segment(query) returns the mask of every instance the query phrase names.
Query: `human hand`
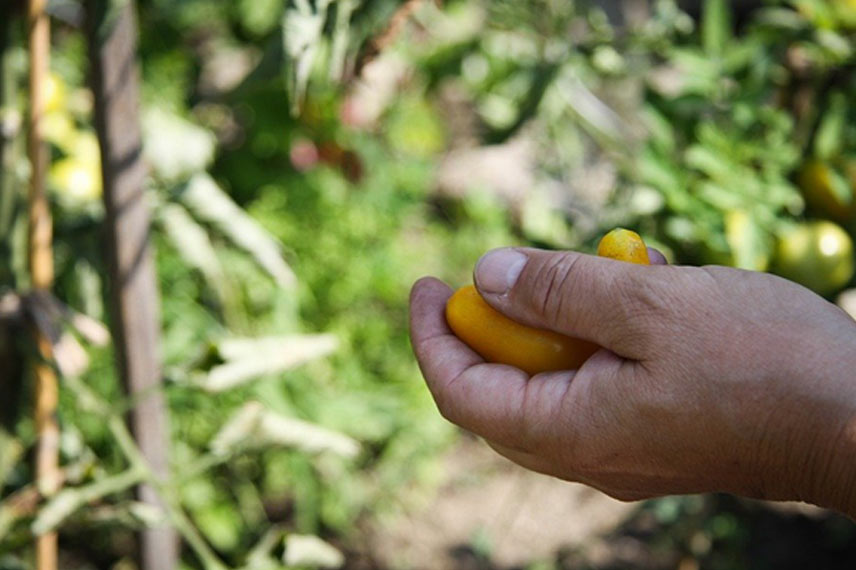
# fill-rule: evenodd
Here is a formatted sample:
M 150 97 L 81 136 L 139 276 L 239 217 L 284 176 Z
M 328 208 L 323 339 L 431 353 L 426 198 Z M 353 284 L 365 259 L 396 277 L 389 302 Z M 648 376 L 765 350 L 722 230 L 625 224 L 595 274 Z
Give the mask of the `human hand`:
M 450 332 L 443 311 L 452 290 L 431 277 L 415 283 L 411 296 L 411 337 L 420 368 L 443 416 L 484 438 L 495 450 L 527 468 L 596 487 L 619 499 L 632 500 L 665 494 L 722 491 L 760 498 L 802 500 L 856 514 L 856 410 L 856 322 L 835 306 L 802 287 L 774 276 L 720 267 L 642 266 L 570 252 L 549 252 L 531 249 L 502 249 L 487 253 L 475 268 L 475 283 L 488 303 L 516 321 L 596 342 L 603 347 L 577 371 L 550 372 L 531 377 L 514 367 L 486 363 Z

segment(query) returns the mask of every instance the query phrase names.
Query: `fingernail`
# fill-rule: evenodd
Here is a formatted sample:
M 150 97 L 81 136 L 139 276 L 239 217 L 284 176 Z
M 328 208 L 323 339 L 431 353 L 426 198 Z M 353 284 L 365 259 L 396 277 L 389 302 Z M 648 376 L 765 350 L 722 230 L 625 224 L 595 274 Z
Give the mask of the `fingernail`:
M 490 251 L 479 259 L 475 269 L 475 281 L 480 291 L 484 293 L 502 294 L 508 291 L 515 283 L 528 259 L 526 255 L 519 251 L 509 248 L 503 248 Z

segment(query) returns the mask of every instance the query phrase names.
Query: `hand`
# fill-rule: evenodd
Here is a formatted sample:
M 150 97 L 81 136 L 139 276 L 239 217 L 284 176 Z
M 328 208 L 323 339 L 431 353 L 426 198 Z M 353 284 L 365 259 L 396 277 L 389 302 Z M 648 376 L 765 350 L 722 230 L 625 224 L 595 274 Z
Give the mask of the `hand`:
M 594 486 L 619 499 L 632 500 L 665 494 L 722 491 L 759 498 L 808 501 L 856 515 L 856 341 L 856 320 L 805 288 L 775 276 L 720 267 L 642 266 L 575 253 L 506 248 L 487 253 L 476 266 L 475 283 L 488 303 L 516 321 L 593 341 L 603 347 L 578 370 L 528 375 L 514 367 L 487 363 L 450 332 L 443 311 L 452 290 L 437 279 L 425 278 L 415 284 L 411 294 L 411 336 L 417 359 L 441 413 L 449 420 L 483 437 L 496 451 L 529 469 Z

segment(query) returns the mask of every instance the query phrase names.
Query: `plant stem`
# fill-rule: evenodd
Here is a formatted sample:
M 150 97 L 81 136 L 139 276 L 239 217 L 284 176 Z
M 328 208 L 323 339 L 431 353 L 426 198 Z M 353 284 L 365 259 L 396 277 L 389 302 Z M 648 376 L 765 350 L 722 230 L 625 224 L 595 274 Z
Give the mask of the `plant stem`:
M 52 220 L 45 192 L 45 179 L 47 163 L 47 152 L 41 136 L 41 126 L 45 103 L 45 82 L 49 66 L 50 38 L 49 18 L 45 11 L 46 0 L 28 0 L 28 23 L 30 62 L 28 130 L 29 134 L 28 151 L 31 167 L 29 195 L 29 232 L 28 257 L 32 288 L 48 291 L 52 285 L 54 274 L 52 246 Z M 39 490 L 43 495 L 50 495 L 56 492 L 60 485 L 58 458 L 59 430 L 56 415 L 58 400 L 58 387 L 56 375 L 50 364 L 52 349 L 51 341 L 41 331 L 35 330 L 35 336 L 40 358 L 35 364 L 35 417 L 38 440 L 36 455 L 36 479 Z M 57 533 L 51 532 L 36 537 L 36 570 L 57 570 Z
M 225 567 L 199 533 L 193 524 L 184 512 L 174 490 L 164 481 L 155 476 L 127 428 L 122 418 L 115 414 L 111 414 L 108 424 L 109 429 L 127 459 L 134 469 L 140 469 L 144 474 L 143 479 L 152 486 L 160 497 L 169 519 L 188 544 L 194 551 L 206 570 L 223 570 Z
M 52 251 L 52 220 L 45 192 L 45 179 L 47 167 L 47 150 L 42 138 L 42 120 L 45 110 L 45 86 L 49 65 L 50 34 L 49 19 L 45 11 L 46 0 L 30 0 L 28 17 L 29 29 L 30 73 L 29 81 L 30 103 L 28 118 L 28 129 L 29 135 L 28 152 L 31 168 L 29 203 L 29 267 L 33 288 L 47 290 L 52 286 L 54 275 Z
M 109 430 L 132 469 L 141 473 L 143 480 L 154 488 L 162 501 L 162 505 L 171 523 L 194 552 L 206 570 L 225 570 L 226 566 L 220 560 L 203 538 L 183 510 L 175 489 L 167 480 L 162 480 L 153 473 L 148 462 L 139 448 L 121 416 L 111 409 L 109 405 L 76 378 L 69 378 L 66 385 L 75 395 L 81 406 L 93 412 L 107 416 L 107 424 Z

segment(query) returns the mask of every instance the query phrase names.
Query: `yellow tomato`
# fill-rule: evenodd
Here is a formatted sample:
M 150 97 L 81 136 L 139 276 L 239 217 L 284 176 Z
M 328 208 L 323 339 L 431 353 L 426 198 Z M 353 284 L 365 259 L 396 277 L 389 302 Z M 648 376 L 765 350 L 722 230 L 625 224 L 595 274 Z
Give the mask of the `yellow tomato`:
M 604 236 L 598 244 L 597 253 L 599 256 L 640 264 L 650 264 L 647 248 L 642 239 L 636 232 L 621 228 L 617 228 L 612 230 Z
M 72 153 L 74 144 L 77 137 L 76 132 L 76 128 L 72 116 L 67 112 L 63 110 L 59 110 L 46 113 L 42 121 L 42 134 L 45 140 L 55 145 L 66 153 Z
M 101 176 L 98 164 L 71 157 L 59 160 L 51 168 L 49 172 L 49 179 L 52 185 L 60 194 L 64 198 L 76 203 L 88 202 L 98 199 L 102 193 Z
M 473 285 L 468 285 L 456 291 L 449 300 L 446 309 L 447 322 L 457 336 L 487 361 L 511 365 L 532 375 L 545 371 L 579 368 L 598 348 L 595 344 L 566 336 L 551 331 L 532 328 L 512 320 L 497 311 L 485 302 Z
M 832 3 L 839 20 L 842 26 L 849 29 L 856 28 L 856 0 L 837 0 Z
M 796 225 L 781 237 L 778 244 L 773 268 L 775 273 L 805 286 L 822 295 L 829 295 L 839 290 L 849 282 L 854 273 L 854 256 L 853 243 L 849 235 L 839 226 L 829 221 L 816 221 Z
M 44 85 L 44 111 L 48 113 L 58 111 L 64 109 L 66 105 L 66 94 L 67 90 L 64 81 L 54 73 L 52 72 L 47 75 Z
M 526 326 L 507 317 L 490 306 L 471 284 L 455 292 L 446 305 L 446 319 L 453 332 L 463 341 L 488 362 L 507 364 L 520 369 L 531 375 L 548 371 L 577 369 L 599 348 L 596 344 L 550 331 Z M 640 264 L 649 264 L 647 249 L 637 233 L 617 228 L 603 237 L 598 247 L 598 255 Z

